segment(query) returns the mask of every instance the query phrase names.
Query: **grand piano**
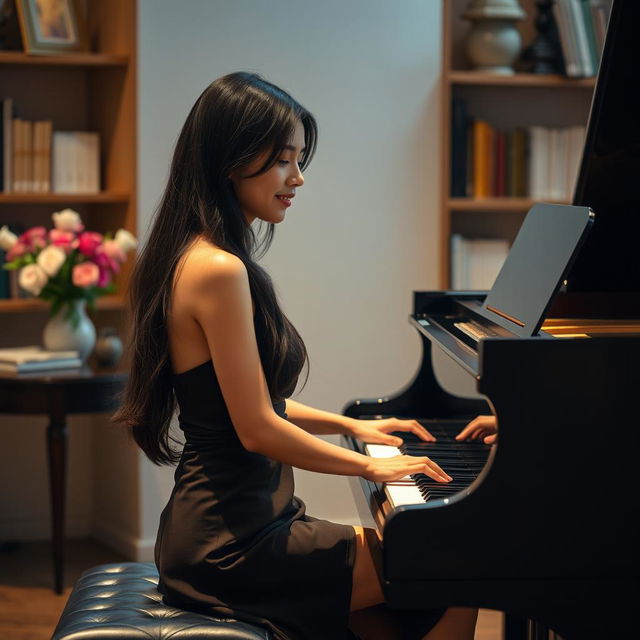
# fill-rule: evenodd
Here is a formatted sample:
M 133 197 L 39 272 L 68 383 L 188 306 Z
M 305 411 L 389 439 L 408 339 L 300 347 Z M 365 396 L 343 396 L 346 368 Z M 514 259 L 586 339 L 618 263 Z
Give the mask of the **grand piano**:
M 505 638 L 547 638 L 547 628 L 567 640 L 640 639 L 640 456 L 640 143 L 640 3 L 636 0 L 614 0 L 607 36 L 594 96 L 573 204 L 590 207 L 596 214 L 594 226 L 545 318 L 541 334 L 528 337 L 509 335 L 472 340 L 439 320 L 455 317 L 472 302 L 482 302 L 486 293 L 446 291 L 414 292 L 410 321 L 422 339 L 423 357 L 415 377 L 399 392 L 388 397 L 351 401 L 343 411 L 348 416 L 374 419 L 385 415 L 420 419 L 439 439 L 433 445 L 406 438 L 401 453 L 430 456 L 455 478 L 451 486 L 438 485 L 424 476 L 411 476 L 411 481 L 384 485 L 361 480 L 382 541 L 378 569 L 387 602 L 397 608 L 469 606 L 506 611 Z M 460 397 L 441 388 L 433 369 L 432 349 L 440 349 L 473 378 L 481 398 Z M 494 413 L 498 423 L 498 443 L 455 442 L 453 436 L 474 416 Z M 344 445 L 369 455 L 386 455 L 347 437 Z

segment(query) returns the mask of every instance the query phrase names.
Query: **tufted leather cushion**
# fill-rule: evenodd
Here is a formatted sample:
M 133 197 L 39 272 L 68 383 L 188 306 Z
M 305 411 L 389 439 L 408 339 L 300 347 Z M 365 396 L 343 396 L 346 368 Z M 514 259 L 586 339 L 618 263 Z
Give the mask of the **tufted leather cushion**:
M 167 606 L 163 603 L 161 594 L 157 590 L 158 574 L 154 563 L 127 562 L 100 565 L 84 572 L 75 585 L 51 640 L 117 640 L 206 640 L 269 640 L 272 636 L 267 630 L 247 623 L 229 619 L 219 619 Z

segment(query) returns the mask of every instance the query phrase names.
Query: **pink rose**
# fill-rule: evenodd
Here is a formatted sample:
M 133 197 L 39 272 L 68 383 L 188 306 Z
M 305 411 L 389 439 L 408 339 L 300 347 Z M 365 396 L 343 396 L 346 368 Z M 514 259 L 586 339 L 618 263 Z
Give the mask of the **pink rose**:
M 10 262 L 17 258 L 22 256 L 28 252 L 28 247 L 24 244 L 19 241 L 6 253 L 5 260 L 8 262 Z
M 79 251 L 89 258 L 93 257 L 98 247 L 102 244 L 103 238 L 101 234 L 94 232 L 82 232 L 78 238 L 78 247 Z
M 90 287 L 98 284 L 100 277 L 100 269 L 94 262 L 87 261 L 73 267 L 72 274 L 72 281 L 75 286 L 80 287 Z
M 119 271 L 120 266 L 118 262 L 110 257 L 107 252 L 104 245 L 104 244 L 96 248 L 93 258 L 92 258 L 101 269 L 106 269 L 116 273 Z
M 112 272 L 107 269 L 99 268 L 100 273 L 97 285 L 100 287 L 106 287 L 111 282 L 112 278 Z
M 32 251 L 36 249 L 43 248 L 46 244 L 47 230 L 42 226 L 37 227 L 32 227 L 19 236 L 18 242 L 23 244 L 27 247 L 27 251 Z
M 117 241 L 113 240 L 108 240 L 103 243 L 103 248 L 106 255 L 113 260 L 119 263 L 123 263 L 126 259 L 126 255 Z
M 49 241 L 55 246 L 59 247 L 67 253 L 78 246 L 78 242 L 74 233 L 70 231 L 66 231 L 57 229 L 53 229 L 49 231 Z

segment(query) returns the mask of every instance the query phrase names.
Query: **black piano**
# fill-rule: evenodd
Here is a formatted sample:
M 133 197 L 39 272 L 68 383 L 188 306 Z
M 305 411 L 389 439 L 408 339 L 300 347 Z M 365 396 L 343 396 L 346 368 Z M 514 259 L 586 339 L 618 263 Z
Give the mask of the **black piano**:
M 451 486 L 439 485 L 425 477 L 412 476 L 412 482 L 384 485 L 361 481 L 383 543 L 379 571 L 388 604 L 398 608 L 473 606 L 507 612 L 506 638 L 521 638 L 520 632 L 549 628 L 566 640 L 640 639 L 640 527 L 640 55 L 640 1 L 615 0 L 592 104 L 583 156 L 573 204 L 590 207 L 596 214 L 593 228 L 543 323 L 541 336 L 502 335 L 474 341 L 439 321 L 464 312 L 468 302 L 483 302 L 484 292 L 414 292 L 410 322 L 422 338 L 423 357 L 415 377 L 403 390 L 387 398 L 352 401 L 343 412 L 352 417 L 402 416 L 420 419 L 439 439 L 433 445 L 406 438 L 401 452 L 430 456 L 455 478 Z M 481 398 L 464 398 L 441 388 L 432 366 L 432 349 L 441 349 L 474 379 Z M 479 441 L 457 442 L 452 438 L 470 419 L 483 413 L 497 416 L 498 442 L 490 446 Z M 347 437 L 344 445 L 371 455 L 385 455 Z

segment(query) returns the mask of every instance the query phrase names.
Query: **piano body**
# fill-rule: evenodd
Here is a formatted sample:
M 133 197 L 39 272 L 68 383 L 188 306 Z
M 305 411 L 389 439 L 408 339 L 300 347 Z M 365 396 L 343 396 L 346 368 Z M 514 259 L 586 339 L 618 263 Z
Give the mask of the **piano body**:
M 415 292 L 410 320 L 422 338 L 423 358 L 415 377 L 403 390 L 389 398 L 352 401 L 343 412 L 353 417 L 399 416 L 420 418 L 441 432 L 437 445 L 425 444 L 422 455 L 428 455 L 461 481 L 448 493 L 431 492 L 435 483 L 413 476 L 420 488 L 403 484 L 385 486 L 361 480 L 382 540 L 378 569 L 388 604 L 400 608 L 471 606 L 506 611 L 509 619 L 535 620 L 555 631 L 565 640 L 640 638 L 640 509 L 640 235 L 640 67 L 634 57 L 639 48 L 640 1 L 614 0 L 605 49 L 594 95 L 574 204 L 587 205 L 597 214 L 593 228 L 569 274 L 566 285 L 548 313 L 540 335 L 525 337 L 503 335 L 475 341 L 454 327 L 457 316 L 468 313 L 468 302 L 482 302 L 483 292 Z M 484 399 L 458 397 L 442 389 L 434 373 L 431 355 L 434 348 L 442 350 L 472 377 Z M 498 444 L 456 443 L 451 439 L 470 418 L 493 412 L 499 424 Z M 481 464 L 470 476 L 464 472 L 467 456 L 476 465 L 480 454 Z M 379 455 L 349 437 L 344 446 Z M 515 639 L 513 625 L 504 634 Z

